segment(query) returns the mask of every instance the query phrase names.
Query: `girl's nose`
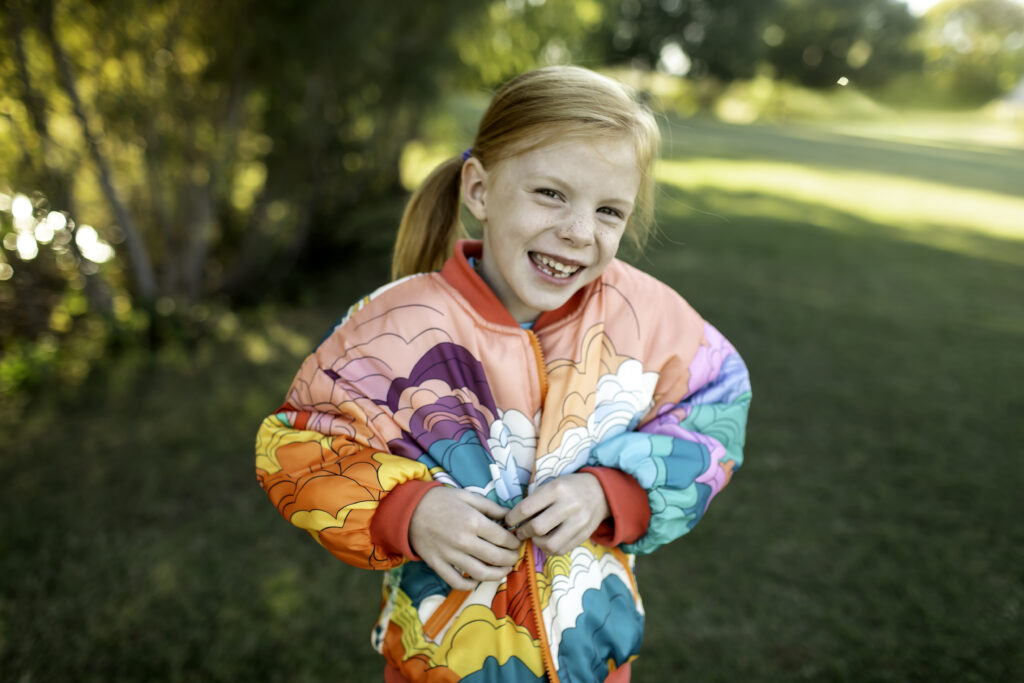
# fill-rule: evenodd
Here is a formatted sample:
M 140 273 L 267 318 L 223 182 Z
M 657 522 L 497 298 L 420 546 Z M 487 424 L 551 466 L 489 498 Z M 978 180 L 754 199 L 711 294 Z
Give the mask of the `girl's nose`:
M 561 225 L 558 231 L 559 238 L 571 245 L 575 247 L 583 247 L 588 246 L 594 242 L 595 226 L 593 217 L 587 214 L 579 213 L 573 215 Z

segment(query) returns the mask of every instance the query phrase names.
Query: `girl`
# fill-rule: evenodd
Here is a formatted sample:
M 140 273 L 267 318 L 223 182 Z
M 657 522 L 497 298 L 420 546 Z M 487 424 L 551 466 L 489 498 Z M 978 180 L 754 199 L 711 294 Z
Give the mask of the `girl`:
M 257 478 L 282 515 L 350 565 L 385 570 L 381 614 L 372 634 L 373 645 L 386 658 L 385 681 L 626 681 L 642 637 L 643 611 L 633 571 L 634 555 L 651 551 L 689 531 L 741 462 L 750 387 L 745 366 L 731 345 L 670 288 L 614 258 L 623 235 L 641 241 L 651 216 L 657 128 L 652 116 L 620 84 L 582 68 L 551 67 L 521 75 L 499 90 L 485 114 L 471 150 L 440 165 L 411 199 L 398 234 L 393 267 L 396 281 L 357 303 L 301 367 L 280 410 L 265 420 L 257 438 Z M 459 240 L 460 199 L 482 226 L 482 241 Z

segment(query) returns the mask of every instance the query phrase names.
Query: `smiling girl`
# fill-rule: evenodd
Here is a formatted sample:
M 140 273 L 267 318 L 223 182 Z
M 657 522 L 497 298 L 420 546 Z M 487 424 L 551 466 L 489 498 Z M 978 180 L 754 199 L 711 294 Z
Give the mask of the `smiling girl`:
M 257 439 L 257 475 L 280 513 L 350 565 L 384 570 L 383 607 L 371 640 L 386 659 L 386 681 L 627 681 L 643 635 L 643 609 L 633 570 L 635 555 L 650 552 L 690 531 L 741 463 L 750 387 L 745 365 L 728 341 L 667 286 L 614 258 L 624 235 L 642 243 L 651 215 L 658 131 L 652 116 L 619 83 L 579 67 L 552 67 L 521 75 L 498 90 L 470 150 L 439 165 L 411 199 L 398 234 L 393 265 L 396 281 L 357 303 L 300 368 L 282 407 L 264 421 Z M 482 241 L 460 239 L 462 203 L 482 226 Z

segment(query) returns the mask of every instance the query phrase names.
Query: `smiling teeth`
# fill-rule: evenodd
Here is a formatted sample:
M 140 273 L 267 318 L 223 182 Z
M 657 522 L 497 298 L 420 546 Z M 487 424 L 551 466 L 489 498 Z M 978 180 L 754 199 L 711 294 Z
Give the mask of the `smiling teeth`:
M 568 277 L 579 270 L 580 266 L 564 264 L 548 257 L 544 255 L 535 253 L 533 260 L 539 265 L 543 266 L 550 271 L 550 274 L 555 277 Z

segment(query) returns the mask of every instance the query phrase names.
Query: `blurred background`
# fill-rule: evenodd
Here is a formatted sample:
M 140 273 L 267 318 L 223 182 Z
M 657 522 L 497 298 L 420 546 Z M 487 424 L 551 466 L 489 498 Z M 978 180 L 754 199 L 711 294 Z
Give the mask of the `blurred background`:
M 637 563 L 648 611 L 646 646 L 634 668 L 636 681 L 1003 681 L 1024 679 L 1024 466 L 1024 20 L 1018 0 L 451 0 L 375 3 L 159 0 L 111 2 L 7 0 L 0 12 L 0 460 L 0 681 L 216 680 L 379 681 L 382 660 L 369 647 L 380 577 L 342 565 L 278 516 L 254 481 L 252 444 L 259 421 L 278 406 L 299 363 L 353 300 L 387 282 L 390 245 L 408 192 L 438 161 L 467 147 L 491 92 L 511 75 L 548 63 L 576 63 L 608 73 L 634 86 L 658 113 L 666 141 L 659 166 L 658 233 L 646 252 L 623 255 L 675 288 L 734 342 L 750 365 L 755 391 L 744 469 L 693 533 Z

